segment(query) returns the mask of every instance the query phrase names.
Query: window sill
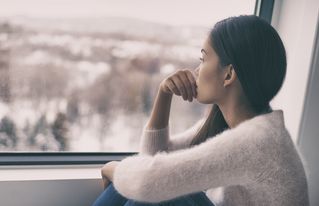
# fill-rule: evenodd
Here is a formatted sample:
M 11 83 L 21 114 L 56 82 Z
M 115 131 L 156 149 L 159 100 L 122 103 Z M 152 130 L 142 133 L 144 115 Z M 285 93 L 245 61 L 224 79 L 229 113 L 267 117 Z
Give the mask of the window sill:
M 100 175 L 100 169 L 103 165 L 46 165 L 44 166 L 0 166 L 0 181 L 1 205 L 20 206 L 20 205 L 47 206 L 65 205 L 72 206 L 84 206 L 91 205 L 101 193 L 103 191 L 102 182 Z
M 62 180 L 69 179 L 67 180 L 76 179 L 101 179 L 101 175 L 100 170 L 104 164 L 100 164 L 98 165 L 54 165 L 32 166 L 0 166 L 0 181 L 17 181 L 40 180 Z

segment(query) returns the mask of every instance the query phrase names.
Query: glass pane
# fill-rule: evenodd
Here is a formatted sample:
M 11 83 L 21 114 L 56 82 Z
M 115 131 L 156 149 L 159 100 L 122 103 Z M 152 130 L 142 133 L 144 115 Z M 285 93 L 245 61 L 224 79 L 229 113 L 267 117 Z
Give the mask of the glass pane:
M 30 0 L 26 1 L 10 0 L 1 0 L 0 9 L 0 151 L 66 151 L 89 152 L 137 152 L 142 129 L 148 119 L 159 84 L 167 75 L 179 69 L 194 68 L 199 64 L 200 50 L 208 31 L 217 21 L 227 17 L 242 14 L 253 14 L 256 0 L 229 0 L 225 1 L 209 0 L 50 0 Z M 174 96 L 171 109 L 170 125 L 172 134 L 181 132 L 196 122 L 203 114 L 208 105 L 199 104 L 196 100 L 191 103 L 183 101 L 182 97 Z

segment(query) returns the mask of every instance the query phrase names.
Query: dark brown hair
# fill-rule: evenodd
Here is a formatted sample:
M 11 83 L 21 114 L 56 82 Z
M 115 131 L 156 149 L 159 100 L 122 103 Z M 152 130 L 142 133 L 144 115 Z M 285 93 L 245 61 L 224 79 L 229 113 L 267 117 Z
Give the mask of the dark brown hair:
M 229 127 L 224 118 L 222 113 L 217 104 L 213 104 L 211 108 L 209 108 L 207 117 L 204 123 L 198 131 L 190 144 L 191 145 L 196 145 L 201 143 L 205 141 L 208 137 L 212 137 L 224 131 L 224 130 L 229 128 Z
M 254 15 L 242 15 L 237 17 L 230 17 L 220 21 L 215 24 L 209 35 L 211 46 L 216 52 L 219 58 L 220 67 L 223 68 L 228 65 L 232 64 L 245 94 L 253 110 L 258 114 L 266 113 L 272 111 L 269 103 L 274 96 L 278 93 L 283 83 L 286 73 L 286 52 L 282 41 L 275 29 L 266 21 Z M 209 111 L 206 120 L 195 136 L 190 145 L 195 145 L 205 141 L 208 138 L 213 137 L 225 130 L 229 128 L 220 109 L 217 104 L 213 104 Z

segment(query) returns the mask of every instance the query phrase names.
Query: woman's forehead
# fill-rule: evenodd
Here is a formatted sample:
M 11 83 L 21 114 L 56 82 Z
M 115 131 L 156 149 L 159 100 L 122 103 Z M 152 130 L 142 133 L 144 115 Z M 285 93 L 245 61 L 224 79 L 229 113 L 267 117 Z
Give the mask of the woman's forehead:
M 210 38 L 206 38 L 202 45 L 202 49 L 206 52 L 206 55 L 214 55 L 215 52 L 211 45 L 211 41 Z

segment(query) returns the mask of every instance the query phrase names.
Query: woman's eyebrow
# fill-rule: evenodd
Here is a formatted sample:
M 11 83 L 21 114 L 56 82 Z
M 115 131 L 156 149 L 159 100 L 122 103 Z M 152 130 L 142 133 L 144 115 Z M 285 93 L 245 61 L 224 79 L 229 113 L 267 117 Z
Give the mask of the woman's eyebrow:
M 201 53 L 205 53 L 207 56 L 207 52 L 203 49 L 201 49 Z

